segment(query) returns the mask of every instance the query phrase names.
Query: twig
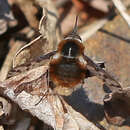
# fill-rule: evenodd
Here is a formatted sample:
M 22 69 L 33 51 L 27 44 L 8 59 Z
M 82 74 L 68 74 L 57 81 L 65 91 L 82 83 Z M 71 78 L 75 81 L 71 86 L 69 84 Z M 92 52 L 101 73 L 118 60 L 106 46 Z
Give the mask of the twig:
M 127 23 L 130 28 L 130 17 L 126 12 L 126 8 L 121 1 L 122 0 L 112 0 L 114 4 L 119 11 L 120 13 Z

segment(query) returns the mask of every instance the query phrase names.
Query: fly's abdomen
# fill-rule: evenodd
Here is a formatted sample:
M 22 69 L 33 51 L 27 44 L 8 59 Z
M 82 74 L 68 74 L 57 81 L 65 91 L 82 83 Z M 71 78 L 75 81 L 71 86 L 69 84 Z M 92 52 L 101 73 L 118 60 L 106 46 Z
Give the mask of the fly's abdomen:
M 81 69 L 79 64 L 75 61 L 73 62 L 60 62 L 57 64 L 50 64 L 50 78 L 53 82 L 55 84 L 61 86 L 68 87 L 72 88 L 76 86 L 75 85 L 79 84 L 85 77 L 85 70 Z

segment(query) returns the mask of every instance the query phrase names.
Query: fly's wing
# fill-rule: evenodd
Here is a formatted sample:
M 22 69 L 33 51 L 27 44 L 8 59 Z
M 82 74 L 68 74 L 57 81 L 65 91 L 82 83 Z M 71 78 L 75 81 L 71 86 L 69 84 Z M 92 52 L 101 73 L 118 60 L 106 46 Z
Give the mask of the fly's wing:
M 121 89 L 121 85 L 111 76 L 102 68 L 100 67 L 101 66 L 93 62 L 90 58 L 85 55 L 84 54 L 84 58 L 87 62 L 87 67 L 89 74 L 90 78 L 92 76 L 96 76 L 103 81 L 104 85 L 106 85 L 111 91 L 115 91 Z
M 9 78 L 17 75 L 30 70 L 33 69 L 34 69 L 40 66 L 42 66 L 46 67 L 44 66 L 48 67 L 50 57 L 54 55 L 56 52 L 57 51 L 53 51 L 46 54 L 43 54 L 31 60 L 30 60 L 27 62 L 23 64 L 17 66 L 12 69 L 8 74 L 7 78 Z
M 87 61 L 88 65 L 87 63 L 88 75 L 89 73 L 88 77 L 95 76 L 102 80 L 104 85 L 110 90 L 110 92 L 106 94 L 105 92 L 105 97 L 103 99 L 104 109 L 105 117 L 110 124 L 112 124 L 120 126 L 125 125 L 129 125 L 130 113 L 130 87 L 126 88 L 121 87 L 121 85 L 112 77 L 103 69 L 97 64 L 94 63 L 89 57 L 85 56 L 84 55 L 84 59 Z M 99 89 L 95 91 L 102 91 Z M 92 92 L 90 95 L 89 93 L 87 94 L 92 96 Z M 100 98 L 95 101 L 99 101 Z M 102 92 L 97 93 L 100 94 L 98 93 L 103 94 Z M 94 100 L 96 99 L 91 99 Z
M 48 42 L 47 38 L 43 38 L 43 36 L 41 35 L 28 44 L 22 47 L 16 54 L 13 60 L 13 68 L 8 74 L 7 78 L 9 78 L 13 76 L 15 76 L 19 74 L 30 70 L 40 66 L 42 65 L 43 66 L 48 66 L 50 57 L 54 54 L 55 50 L 53 53 L 53 51 L 49 52 L 51 49 L 48 48 Z

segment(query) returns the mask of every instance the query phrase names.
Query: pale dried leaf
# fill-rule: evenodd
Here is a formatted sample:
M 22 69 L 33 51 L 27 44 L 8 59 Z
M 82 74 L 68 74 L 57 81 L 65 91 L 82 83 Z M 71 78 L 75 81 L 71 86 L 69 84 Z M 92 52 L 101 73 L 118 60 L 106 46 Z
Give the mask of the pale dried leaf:
M 0 85 L 3 89 L 4 94 L 8 95 L 7 96 L 18 104 L 24 111 L 25 109 L 27 110 L 33 115 L 37 116 L 40 120 L 42 120 L 46 123 L 54 127 L 55 120 L 52 110 L 50 109 L 51 107 L 49 103 L 48 105 L 47 99 L 44 99 L 43 102 L 42 102 L 37 105 L 35 104 L 38 103 L 41 97 L 37 95 L 43 94 L 42 95 L 42 96 L 44 95 L 47 89 L 46 82 L 46 77 L 45 73 L 47 69 L 47 67 L 41 66 L 41 67 L 34 69 L 33 69 L 29 71 L 18 75 L 11 78 L 0 84 Z M 33 96 L 28 93 L 31 93 L 35 96 Z M 45 108 L 43 107 L 44 105 L 45 107 Z
M 15 67 L 28 62 L 32 60 L 33 59 L 34 59 L 39 56 L 55 49 L 56 47 L 57 42 L 56 31 L 56 27 L 57 17 L 55 17 L 48 12 L 47 9 L 43 9 L 43 17 L 41 19 L 39 26 L 41 35 L 26 45 L 21 48 L 16 54 L 13 60 L 13 67 Z M 51 19 L 53 18 L 54 20 Z M 55 19 L 55 23 L 54 21 Z
M 41 66 L 18 75 L 11 78 L 1 83 L 0 84 L 1 89 L 3 89 L 4 94 L 6 94 L 9 98 L 17 103 L 21 108 L 21 109 L 29 111 L 33 116 L 35 116 L 49 125 L 50 125 L 54 128 L 60 130 L 65 130 L 69 129 L 76 130 L 80 130 L 78 129 L 84 130 L 88 129 L 94 130 L 98 129 L 95 125 L 90 122 L 84 117 L 79 113 L 74 110 L 59 96 L 53 93 L 53 91 L 47 86 L 47 82 L 46 73 L 48 67 L 42 66 Z

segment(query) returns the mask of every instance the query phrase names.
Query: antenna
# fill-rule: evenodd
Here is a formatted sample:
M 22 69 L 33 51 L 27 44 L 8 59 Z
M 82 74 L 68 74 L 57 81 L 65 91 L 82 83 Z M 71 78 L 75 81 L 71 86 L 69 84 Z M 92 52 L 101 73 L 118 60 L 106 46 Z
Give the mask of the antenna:
M 67 39 L 71 39 L 69 38 L 74 39 L 75 39 L 81 42 L 82 41 L 81 37 L 77 34 L 78 26 L 77 27 L 78 23 L 78 16 L 77 14 L 75 23 L 72 33 L 67 37 L 65 38 Z
M 72 30 L 72 34 L 77 34 L 78 21 L 78 16 L 77 14 L 76 19 L 73 31 Z

